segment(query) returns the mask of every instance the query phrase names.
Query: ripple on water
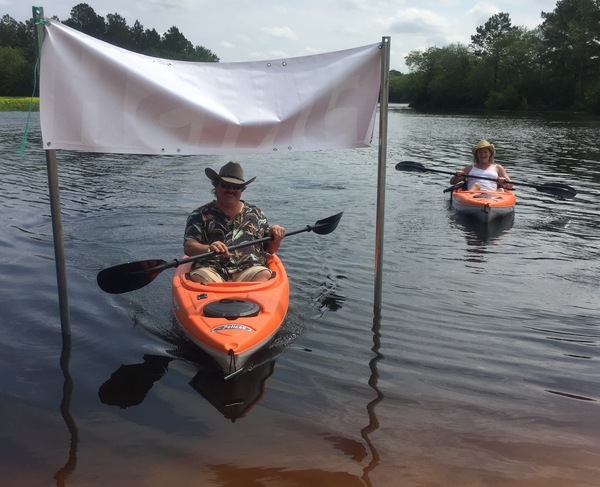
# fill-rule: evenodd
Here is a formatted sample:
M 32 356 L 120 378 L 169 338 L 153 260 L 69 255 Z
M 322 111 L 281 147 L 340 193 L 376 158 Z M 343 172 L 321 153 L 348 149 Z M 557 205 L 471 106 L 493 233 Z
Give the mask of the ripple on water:
M 564 487 L 591 485 L 598 473 L 597 420 L 598 393 L 599 283 L 597 185 L 600 175 L 595 127 L 533 117 L 440 116 L 397 110 L 390 117 L 382 264 L 383 282 L 381 316 L 374 309 L 377 149 L 243 157 L 245 171 L 258 178 L 243 196 L 267 211 L 270 220 L 295 231 L 344 210 L 338 229 L 329 235 L 301 234 L 285 239 L 279 252 L 291 281 L 290 313 L 264 360 L 277 359 L 246 418 L 233 424 L 192 385 L 202 386 L 201 362 L 173 322 L 169 296 L 171 272 L 166 271 L 144 289 L 121 295 L 105 295 L 95 285 L 97 271 L 117 263 L 154 258 L 169 260 L 181 256 L 183 227 L 190 211 L 211 197 L 205 167 L 217 168 L 225 161 L 218 157 L 157 157 L 59 153 L 59 172 L 72 324 L 71 372 L 76 386 L 72 409 L 81 428 L 76 473 L 78 479 L 131 479 L 130 471 L 146 471 L 153 445 L 161 444 L 159 468 L 181 486 L 211 462 L 226 473 L 244 467 L 303 469 L 308 461 L 325 470 L 363 473 L 367 462 L 375 480 L 399 472 L 419 484 L 502 484 L 527 480 L 550 485 L 559 476 Z M 35 120 L 24 159 L 16 156 L 22 118 L 0 115 L 8 130 L 0 131 L 0 199 L 4 232 L 0 236 L 0 298 L 4 304 L 1 337 L 4 369 L 0 398 L 6 418 L 8 445 L 20 444 L 28 437 L 28 449 L 9 448 L 6 465 L 27 465 L 43 485 L 56 471 L 34 459 L 45 458 L 61 467 L 69 450 L 68 431 L 58 418 L 64 380 L 59 370 L 60 332 L 45 161 Z M 461 221 L 448 207 L 446 175 L 395 172 L 394 163 L 409 159 L 443 170 L 462 167 L 470 161 L 470 146 L 482 137 L 491 137 L 512 178 L 526 182 L 561 181 L 576 188 L 579 196 L 567 202 L 521 186 L 514 221 L 490 229 Z M 156 361 L 168 363 L 134 407 L 103 403 L 100 390 L 117 373 Z M 556 466 L 556 452 L 569 457 L 569 466 Z

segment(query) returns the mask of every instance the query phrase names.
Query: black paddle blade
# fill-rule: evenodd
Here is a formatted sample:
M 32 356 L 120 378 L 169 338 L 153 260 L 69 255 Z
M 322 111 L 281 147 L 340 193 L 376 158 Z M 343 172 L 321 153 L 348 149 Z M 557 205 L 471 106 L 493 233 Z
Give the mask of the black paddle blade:
M 97 282 L 100 288 L 107 293 L 116 294 L 124 293 L 142 288 L 151 282 L 164 270 L 167 263 L 163 260 L 158 260 L 154 259 L 117 265 L 100 271 L 97 276 Z
M 314 226 L 310 228 L 313 232 L 322 235 L 328 234 L 334 231 L 338 225 L 342 217 L 343 212 L 331 216 L 321 220 L 317 221 Z
M 418 172 L 427 172 L 428 170 L 423 164 L 413 161 L 402 161 L 396 164 L 395 169 L 399 171 Z
M 554 195 L 566 199 L 572 199 L 577 195 L 577 191 L 573 188 L 567 185 L 562 183 L 553 182 L 551 183 L 546 183 L 536 186 L 536 189 L 541 192 Z
M 451 192 L 457 189 L 465 186 L 463 181 L 460 182 L 455 184 L 443 190 L 443 193 L 446 193 Z

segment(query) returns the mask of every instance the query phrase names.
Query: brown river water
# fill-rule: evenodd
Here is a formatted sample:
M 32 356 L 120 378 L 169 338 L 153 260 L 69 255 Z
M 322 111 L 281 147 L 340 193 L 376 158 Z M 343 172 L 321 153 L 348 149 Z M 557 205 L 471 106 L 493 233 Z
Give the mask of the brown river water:
M 152 258 L 171 260 L 181 255 L 184 224 L 189 211 L 212 198 L 204 167 L 218 168 L 228 160 L 216 157 L 157 157 L 57 152 L 72 334 L 61 337 L 46 168 L 37 114 L 33 114 L 24 155 L 19 154 L 27 113 L 0 113 L 0 195 L 2 231 L 0 235 L 0 419 L 0 486 L 147 487 L 245 486 L 596 487 L 600 484 L 600 167 L 599 122 L 577 117 L 529 116 L 427 115 L 392 105 L 389 115 L 381 317 L 373 311 L 378 149 L 240 157 L 248 177 L 258 176 L 243 196 L 291 231 L 344 210 L 340 224 L 331 235 L 300 234 L 283 241 L 279 254 L 291 279 L 290 313 L 273 343 L 256 357 L 251 371 L 225 384 L 210 370 L 204 357 L 181 335 L 170 308 L 170 270 L 142 289 L 122 295 L 106 295 L 95 285 L 98 270 L 121 263 Z M 448 176 L 395 171 L 395 163 L 409 159 L 437 169 L 452 170 L 468 164 L 471 145 L 484 137 L 494 140 L 500 161 L 514 180 L 531 183 L 563 182 L 578 190 L 577 198 L 566 201 L 518 184 L 515 218 L 485 227 L 458 218 L 448 206 Z

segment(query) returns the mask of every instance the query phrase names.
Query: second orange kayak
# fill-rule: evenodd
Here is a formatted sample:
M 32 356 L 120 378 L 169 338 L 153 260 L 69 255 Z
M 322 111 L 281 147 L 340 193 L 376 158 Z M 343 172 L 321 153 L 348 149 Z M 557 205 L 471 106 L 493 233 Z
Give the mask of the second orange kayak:
M 463 214 L 470 215 L 481 221 L 488 222 L 514 213 L 516 198 L 515 194 L 511 191 L 482 191 L 484 190 L 470 191 L 458 189 L 452 191 L 451 199 L 453 208 L 458 212 Z

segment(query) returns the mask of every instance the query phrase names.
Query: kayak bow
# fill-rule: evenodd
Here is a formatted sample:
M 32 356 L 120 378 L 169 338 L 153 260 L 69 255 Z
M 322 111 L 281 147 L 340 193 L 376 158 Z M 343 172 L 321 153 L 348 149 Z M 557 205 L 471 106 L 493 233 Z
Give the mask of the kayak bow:
M 471 191 L 460 189 L 452 189 L 451 196 L 452 207 L 459 213 L 472 216 L 481 221 L 486 222 L 513 214 L 516 202 L 516 195 L 511 191 L 482 191 L 484 190 Z

